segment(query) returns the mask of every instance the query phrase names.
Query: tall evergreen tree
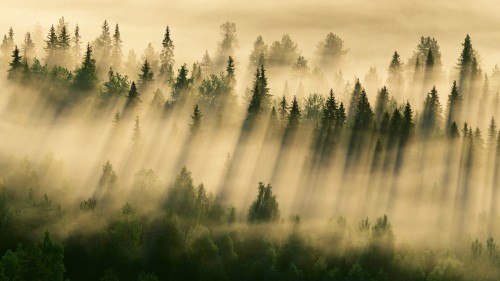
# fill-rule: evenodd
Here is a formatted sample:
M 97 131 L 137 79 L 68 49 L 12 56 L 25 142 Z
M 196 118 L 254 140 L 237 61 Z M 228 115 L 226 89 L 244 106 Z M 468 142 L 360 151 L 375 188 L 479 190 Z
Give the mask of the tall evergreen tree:
M 357 79 L 352 92 L 349 104 L 348 112 L 347 117 L 348 120 L 352 121 L 357 110 L 359 101 L 364 90 L 361 85 L 359 79 Z
M 128 108 L 136 106 L 141 102 L 140 95 L 137 89 L 135 82 L 132 82 L 127 98 L 126 107 L 128 107 Z
M 57 38 L 57 63 L 62 66 L 67 67 L 70 65 L 70 47 L 71 49 L 70 40 L 70 34 L 68 33 L 66 25 L 63 25 L 59 34 Z
M 373 112 L 370 105 L 365 91 L 363 89 L 360 98 L 356 106 L 356 109 L 354 117 L 353 128 L 355 131 L 359 131 L 361 132 L 366 131 L 372 126 L 373 122 Z
M 197 103 L 194 107 L 193 112 L 193 113 L 191 116 L 192 123 L 190 125 L 190 132 L 191 136 L 193 136 L 197 134 L 199 132 L 201 124 L 201 118 L 202 116 L 201 111 Z
M 496 122 L 494 117 L 492 117 L 488 128 L 488 147 L 493 151 L 496 147 L 497 133 L 497 127 Z
M 179 70 L 178 69 L 178 74 L 174 83 L 172 87 L 172 92 L 171 96 L 173 101 L 175 102 L 185 100 L 190 89 L 191 83 L 191 79 L 188 78 L 188 70 L 186 64 L 183 64 Z
M 170 31 L 169 26 L 167 26 L 162 43 L 163 48 L 160 54 L 160 75 L 164 80 L 165 82 L 170 83 L 174 80 L 174 66 L 175 62 L 174 57 L 174 47 L 173 42 L 170 36 Z
M 424 107 L 420 125 L 423 131 L 424 135 L 434 132 L 437 126 L 441 125 L 442 119 L 441 115 L 442 113 L 442 108 L 439 99 L 438 93 L 434 85 L 430 93 L 428 93 L 424 102 Z
M 19 76 L 23 66 L 22 59 L 22 55 L 21 57 L 20 52 L 17 46 L 16 45 L 12 55 L 12 60 L 10 63 L 10 67 L 8 71 L 8 79 L 14 79 L 18 77 Z
M 387 84 L 390 92 L 397 98 L 401 97 L 403 90 L 404 83 L 403 76 L 403 65 L 400 59 L 399 55 L 396 50 L 392 57 L 392 59 L 389 65 L 388 71 L 388 75 Z
M 87 91 L 95 89 L 98 81 L 97 76 L 96 69 L 95 60 L 92 55 L 92 47 L 88 43 L 82 65 L 76 72 L 75 77 L 73 84 L 74 89 Z
M 453 122 L 459 122 L 461 117 L 462 103 L 462 96 L 457 85 L 456 81 L 454 81 L 453 84 L 450 95 L 448 97 L 448 111 L 446 124 L 448 129 L 451 124 Z
M 226 78 L 228 82 L 230 88 L 233 92 L 236 85 L 236 81 L 235 70 L 234 60 L 230 55 L 227 62 L 226 73 Z
M 31 35 L 28 31 L 25 36 L 24 43 L 22 46 L 22 53 L 26 61 L 31 61 L 35 54 L 35 45 L 31 37 Z
M 80 31 L 78 23 L 75 27 L 75 28 L 73 36 L 73 56 L 75 63 L 80 61 L 81 57 L 81 38 Z
M 218 48 L 217 53 L 215 64 L 217 68 L 222 68 L 224 65 L 227 57 L 231 56 L 234 57 L 236 48 L 239 46 L 236 30 L 236 24 L 233 22 L 224 22 L 220 27 L 220 31 L 222 39 L 218 44 Z
M 123 41 L 122 41 L 118 22 L 115 26 L 115 30 L 113 35 L 111 55 L 112 63 L 113 68 L 117 71 L 120 71 L 122 62 L 122 55 L 123 57 L 122 50 L 122 45 Z
M 58 40 L 56 32 L 54 26 L 52 25 L 49 31 L 46 42 L 46 47 L 45 49 L 47 53 L 46 59 L 46 63 L 48 64 L 52 64 L 56 62 L 57 57 L 58 45 Z
M 153 73 L 149 63 L 148 62 L 146 59 L 142 67 L 141 68 L 141 73 L 139 73 L 139 86 L 141 89 L 145 89 L 149 84 L 149 83 L 153 81 L 154 73 Z
M 389 101 L 389 94 L 387 89 L 385 85 L 383 88 L 381 88 L 377 95 L 375 106 L 375 112 L 374 112 L 377 124 L 382 120 L 383 114 L 387 109 Z
M 300 124 L 301 116 L 300 106 L 299 108 L 298 102 L 295 96 L 294 97 L 291 104 L 290 113 L 288 117 L 288 121 L 284 134 L 284 143 L 286 144 L 293 136 L 299 128 Z
M 257 117 L 261 112 L 267 112 L 270 108 L 270 100 L 269 89 L 267 86 L 267 78 L 265 74 L 265 70 L 263 65 L 259 68 L 261 69 L 257 68 L 254 80 L 252 95 L 247 112 L 247 116 L 245 124 L 247 129 L 250 129 Z

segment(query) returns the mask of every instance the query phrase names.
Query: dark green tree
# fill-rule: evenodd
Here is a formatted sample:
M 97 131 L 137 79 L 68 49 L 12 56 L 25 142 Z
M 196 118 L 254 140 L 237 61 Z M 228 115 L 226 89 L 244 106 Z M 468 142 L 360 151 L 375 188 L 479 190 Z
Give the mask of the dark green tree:
M 373 124 L 373 112 L 370 105 L 365 91 L 363 89 L 361 95 L 356 107 L 353 124 L 353 129 L 357 131 L 365 131 L 369 129 Z
M 424 102 L 424 107 L 421 120 L 420 125 L 423 131 L 424 135 L 428 135 L 428 134 L 433 132 L 437 127 L 441 125 L 442 119 L 442 108 L 440 103 L 438 94 L 435 85 L 429 93 L 428 93 Z
M 95 61 L 92 56 L 92 48 L 89 43 L 87 47 L 83 62 L 80 68 L 76 70 L 75 78 L 73 84 L 73 88 L 77 90 L 89 91 L 95 89 L 98 81 L 97 77 Z
M 46 46 L 45 51 L 46 49 L 47 55 L 45 61 L 48 64 L 52 64 L 56 63 L 58 48 L 58 40 L 56 32 L 54 26 L 52 25 L 49 31 L 46 42 Z
M 191 116 L 192 123 L 190 125 L 190 132 L 191 136 L 193 136 L 197 134 L 199 132 L 201 124 L 201 120 L 202 116 L 201 111 L 197 103 L 194 107 L 193 112 L 193 113 Z
M 22 59 L 22 55 L 21 57 L 20 52 L 17 46 L 16 45 L 12 55 L 12 60 L 9 65 L 10 65 L 10 67 L 8 71 L 8 79 L 14 79 L 18 78 L 21 73 L 23 66 Z
M 387 109 L 389 101 L 389 94 L 387 89 L 385 85 L 378 92 L 375 104 L 375 112 L 374 112 L 377 123 L 378 125 L 382 119 L 384 113 Z
M 448 108 L 447 119 L 446 123 L 448 129 L 451 124 L 453 122 L 459 122 L 461 117 L 462 105 L 463 98 L 457 86 L 456 80 L 455 82 L 454 80 L 450 95 L 448 97 Z
M 272 188 L 269 184 L 266 186 L 261 182 L 259 182 L 257 198 L 253 201 L 249 208 L 247 218 L 250 223 L 256 223 L 275 222 L 279 220 L 280 216 L 279 206 L 275 196 L 272 192 Z
M 135 82 L 132 82 L 127 98 L 126 107 L 128 108 L 136 106 L 141 102 L 142 102 L 140 98 L 140 94 L 137 89 Z
M 395 51 L 392 57 L 391 61 L 389 65 L 388 72 L 387 87 L 388 85 L 389 91 L 395 96 L 399 98 L 402 94 L 404 84 L 403 73 L 403 63 L 401 62 L 399 54 Z
M 142 67 L 141 68 L 141 73 L 139 73 L 139 87 L 142 89 L 146 89 L 149 84 L 149 83 L 153 81 L 154 74 L 153 73 L 151 67 L 148 62 L 146 59 Z

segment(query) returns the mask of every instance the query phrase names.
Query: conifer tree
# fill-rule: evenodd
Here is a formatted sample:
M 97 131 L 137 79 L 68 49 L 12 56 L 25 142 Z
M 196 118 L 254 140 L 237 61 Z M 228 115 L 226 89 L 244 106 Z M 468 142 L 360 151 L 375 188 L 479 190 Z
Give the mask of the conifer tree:
M 70 34 L 68 33 L 66 25 L 63 25 L 59 34 L 57 38 L 57 63 L 65 67 L 69 66 L 70 61 L 69 60 L 70 56 L 69 52 L 71 47 L 70 44 Z
M 112 63 L 113 68 L 117 71 L 120 71 L 122 62 L 122 45 L 123 41 L 122 41 L 118 22 L 115 26 L 115 30 L 113 35 L 111 55 Z
M 448 137 L 453 140 L 458 139 L 460 138 L 460 134 L 458 130 L 458 128 L 455 121 L 451 124 L 451 125 L 449 129 L 448 130 Z
M 231 91 L 233 91 L 236 84 L 235 67 L 233 58 L 230 55 L 227 62 L 226 73 L 226 78 L 230 87 Z
M 92 55 L 92 47 L 88 43 L 86 51 L 83 62 L 80 68 L 76 70 L 75 78 L 73 82 L 73 88 L 78 90 L 82 90 L 86 91 L 95 89 L 97 85 L 98 80 L 97 78 L 95 60 Z
M 178 69 L 178 74 L 172 88 L 172 92 L 171 96 L 173 101 L 176 102 L 181 100 L 185 100 L 187 97 L 191 83 L 191 79 L 188 78 L 188 70 L 186 64 L 183 64 L 179 70 Z
M 174 57 L 174 47 L 173 42 L 170 36 L 170 31 L 169 26 L 167 26 L 162 43 L 163 48 L 160 54 L 160 75 L 164 80 L 165 82 L 170 83 L 174 80 L 174 66 L 175 62 Z
M 235 51 L 238 46 L 238 40 L 236 32 L 236 24 L 233 22 L 224 22 L 220 27 L 220 31 L 222 39 L 218 44 L 218 48 L 215 63 L 216 68 L 220 68 L 223 67 L 227 57 L 231 56 L 234 57 Z
M 190 125 L 190 132 L 191 136 L 192 136 L 196 135 L 199 131 L 201 124 L 201 118 L 202 116 L 201 111 L 197 103 L 194 107 L 193 112 L 193 113 L 191 116 L 192 122 Z
M 399 97 L 402 95 L 403 87 L 404 83 L 403 76 L 403 65 L 400 59 L 400 57 L 396 50 L 392 57 L 388 70 L 388 76 L 387 83 L 389 90 L 394 96 Z
M 272 192 L 272 188 L 269 184 L 266 186 L 261 182 L 259 182 L 257 198 L 254 200 L 249 208 L 247 218 L 250 223 L 256 223 L 275 222 L 279 220 L 280 216 L 279 206 L 275 196 Z
M 154 74 L 153 73 L 149 63 L 148 62 L 146 59 L 142 67 L 141 68 L 141 72 L 139 75 L 139 84 L 140 88 L 145 89 L 148 85 L 149 83 L 153 81 Z
M 249 57 L 250 62 L 249 67 L 252 68 L 256 68 L 260 66 L 265 64 L 268 53 L 268 47 L 265 43 L 261 35 L 259 35 L 254 43 L 253 48 Z
M 354 130 L 362 132 L 367 130 L 372 126 L 373 118 L 373 112 L 370 105 L 365 91 L 363 89 L 359 100 L 357 104 L 354 118 L 353 127 Z
M 46 44 L 47 44 L 45 49 L 47 53 L 46 59 L 46 63 L 49 64 L 53 64 L 57 58 L 58 44 L 58 40 L 56 32 L 54 26 L 52 25 L 49 31 L 49 33 L 47 37 Z
M 31 37 L 31 35 L 28 31 L 25 36 L 24 43 L 22 46 L 22 52 L 23 56 L 26 61 L 31 61 L 35 53 L 35 45 Z
M 492 117 L 488 128 L 488 146 L 490 149 L 494 149 L 496 147 L 497 133 L 497 127 L 496 122 L 494 117 Z
M 296 97 L 294 96 L 291 106 L 290 111 L 288 118 L 288 122 L 284 133 L 284 140 L 285 144 L 295 133 L 299 127 L 300 126 L 301 112 Z
M 442 120 L 441 113 L 442 115 L 442 109 L 436 88 L 435 89 L 435 85 L 429 93 L 428 93 L 424 102 L 424 107 L 420 125 L 423 131 L 424 135 L 433 132 L 435 128 L 441 124 Z
M 132 142 L 134 147 L 137 147 L 141 145 L 143 141 L 143 136 L 142 131 L 140 125 L 140 121 L 139 116 L 136 116 L 135 122 L 133 130 L 132 138 Z
M 205 51 L 205 53 L 203 57 L 200 65 L 202 69 L 203 76 L 207 76 L 206 75 L 211 73 L 213 69 L 213 65 L 212 58 L 211 60 L 209 53 L 208 55 L 208 51 Z
M 387 109 L 387 108 L 389 101 L 389 94 L 387 89 L 385 85 L 378 92 L 375 105 L 375 115 L 377 123 L 381 123 L 380 122 L 383 116 L 383 114 Z
M 141 102 L 140 95 L 137 89 L 135 82 L 132 82 L 127 98 L 126 107 L 128 107 L 128 108 L 136 106 Z
M 343 40 L 338 36 L 330 32 L 323 41 L 319 42 L 316 53 L 319 57 L 320 62 L 323 67 L 329 68 L 333 68 L 338 69 L 342 62 L 343 58 L 349 51 L 345 48 Z
M 347 117 L 348 120 L 353 120 L 354 116 L 356 112 L 361 95 L 364 90 L 361 85 L 360 81 L 357 79 L 353 89 L 349 104 L 348 112 Z
M 282 124 L 285 124 L 285 121 L 288 120 L 289 110 L 289 106 L 285 96 L 284 94 L 281 101 L 279 104 L 279 117 Z
M 8 71 L 8 79 L 13 79 L 17 78 L 20 74 L 21 70 L 23 66 L 22 59 L 22 55 L 21 57 L 20 52 L 17 46 L 16 45 L 12 55 L 12 60 L 10 63 L 10 67 Z
M 454 81 L 453 84 L 450 95 L 448 97 L 448 109 L 447 120 L 446 122 L 448 129 L 451 124 L 451 123 L 455 121 L 458 122 L 461 116 L 462 104 L 462 96 L 457 85 L 456 81 Z
M 81 38 L 80 31 L 78 23 L 75 27 L 75 28 L 73 36 L 73 57 L 76 62 L 80 61 L 81 57 Z

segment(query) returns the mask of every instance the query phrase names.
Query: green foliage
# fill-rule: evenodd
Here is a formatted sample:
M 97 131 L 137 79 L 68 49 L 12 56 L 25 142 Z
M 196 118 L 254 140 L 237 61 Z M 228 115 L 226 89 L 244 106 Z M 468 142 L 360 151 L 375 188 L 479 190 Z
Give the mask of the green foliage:
M 271 184 L 266 186 L 261 182 L 259 182 L 257 198 L 253 201 L 249 209 L 247 217 L 248 221 L 252 223 L 271 222 L 275 222 L 279 220 L 280 214 L 278 203 L 276 199 L 276 195 L 273 196 Z
M 73 89 L 77 90 L 88 91 L 94 90 L 96 87 L 98 82 L 96 68 L 96 63 L 92 56 L 92 47 L 88 43 L 87 47 L 83 62 L 80 68 L 78 68 L 76 72 L 75 77 L 73 84 Z
M 102 97 L 105 99 L 120 97 L 125 96 L 130 86 L 128 81 L 128 77 L 114 72 L 111 67 L 108 73 L 108 81 L 104 82 L 103 86 L 104 86 L 102 93 Z

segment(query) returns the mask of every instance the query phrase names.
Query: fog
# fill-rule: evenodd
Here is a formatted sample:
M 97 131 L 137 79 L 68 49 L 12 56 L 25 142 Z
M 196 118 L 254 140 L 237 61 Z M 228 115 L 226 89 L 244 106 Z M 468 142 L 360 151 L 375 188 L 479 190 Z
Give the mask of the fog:
M 141 56 L 149 43 L 160 53 L 165 27 L 169 25 L 175 48 L 174 75 L 184 62 L 192 72 L 191 64 L 201 61 L 206 50 L 214 60 L 221 37 L 218 26 L 227 21 L 236 23 L 238 43 L 233 53 L 236 63 L 236 105 L 218 104 L 216 111 L 202 106 L 202 124 L 200 134 L 193 137 L 190 132 L 192 108 L 200 101 L 195 97 L 187 98 L 167 114 L 156 111 L 152 104 L 155 88 L 161 89 L 165 100 L 170 97 L 173 87 L 159 82 L 141 90 L 142 105 L 128 111 L 124 96 L 96 110 L 99 95 L 89 95 L 79 106 L 53 105 L 36 86 L 12 82 L 2 76 L 2 94 L 0 98 L 0 131 L 4 137 L 0 146 L 2 154 L 18 161 L 25 157 L 36 163 L 51 154 L 65 165 L 64 175 L 72 190 L 59 198 L 67 206 L 93 196 L 105 162 L 110 161 L 117 175 L 124 200 L 134 197 L 132 187 L 135 173 L 142 169 L 153 169 L 165 189 L 173 183 L 180 169 L 185 166 L 192 172 L 196 182 L 203 182 L 207 189 L 237 207 L 242 218 L 255 196 L 258 182 L 270 183 L 278 196 L 283 217 L 298 214 L 315 222 L 322 222 L 342 214 L 354 221 L 387 213 L 393 218 L 395 229 L 406 238 L 422 241 L 444 228 L 443 241 L 454 241 L 456 232 L 483 235 L 496 233 L 496 180 L 497 170 L 494 146 L 486 138 L 491 117 L 499 118 L 496 108 L 481 109 L 477 96 L 456 119 L 446 121 L 449 109 L 447 102 L 453 80 L 457 80 L 456 67 L 466 33 L 471 35 L 481 70 L 489 75 L 495 64 L 500 61 L 497 5 L 489 1 L 385 1 L 287 1 L 212 1 L 201 4 L 193 0 L 170 3 L 163 1 L 36 1 L 22 1 L 3 3 L 0 29 L 6 33 L 11 25 L 15 33 L 15 43 L 21 47 L 24 33 L 30 31 L 39 23 L 45 39 L 50 26 L 64 16 L 71 30 L 79 24 L 83 45 L 99 36 L 102 22 L 107 19 L 111 32 L 117 22 L 120 26 L 124 62 L 130 49 L 134 49 L 142 66 Z M 426 95 L 436 84 L 442 109 L 442 119 L 436 139 L 418 135 L 408 143 L 399 137 L 393 139 L 345 130 L 325 162 L 315 160 L 311 148 L 312 138 L 321 118 L 303 123 L 300 131 L 286 136 L 286 128 L 277 139 L 269 139 L 268 110 L 251 131 L 246 129 L 248 101 L 244 99 L 245 88 L 251 89 L 255 69 L 249 66 L 249 55 L 259 34 L 269 46 L 287 33 L 297 45 L 297 52 L 308 60 L 310 70 L 314 69 L 317 44 L 331 31 L 342 38 L 348 51 L 341 66 L 344 82 L 337 85 L 331 72 L 325 71 L 324 84 L 316 83 L 313 78 L 294 74 L 289 68 L 271 67 L 267 71 L 272 104 L 278 107 L 287 80 L 289 91 L 286 96 L 289 103 L 296 94 L 302 111 L 309 94 L 318 93 L 325 99 L 331 87 L 339 106 L 342 101 L 347 113 L 354 110 L 349 104 L 356 77 L 360 79 L 374 110 L 378 90 L 386 84 L 391 57 L 396 50 L 405 65 L 412 56 L 422 35 L 438 39 L 443 74 L 433 74 L 431 83 L 410 80 L 405 67 L 404 93 L 397 94 L 396 88 L 389 88 L 389 94 L 396 96 L 396 104 L 386 108 L 403 110 L 405 101 L 411 101 L 415 128 L 418 132 Z M 477 162 L 471 161 L 472 146 L 466 138 L 448 142 L 445 136 L 449 126 L 455 120 L 459 130 L 465 121 L 473 128 L 482 129 L 485 146 L 477 149 Z M 139 150 L 132 141 L 136 115 L 140 117 L 142 139 Z M 371 66 L 376 67 L 380 82 L 370 86 L 364 78 Z M 124 113 L 120 132 L 113 131 L 113 118 L 117 112 Z M 484 84 L 481 77 L 471 80 L 471 92 L 478 92 Z M 107 67 L 100 71 L 98 92 L 106 78 Z M 487 230 L 477 221 L 481 214 L 487 216 Z M 491 100 L 498 87 L 497 80 L 490 85 Z M 138 81 L 137 71 L 128 74 L 130 81 Z M 377 138 L 382 141 L 383 151 L 377 154 Z M 37 45 L 38 53 L 44 55 L 43 46 Z M 194 97 L 199 93 L 198 87 L 192 87 Z

